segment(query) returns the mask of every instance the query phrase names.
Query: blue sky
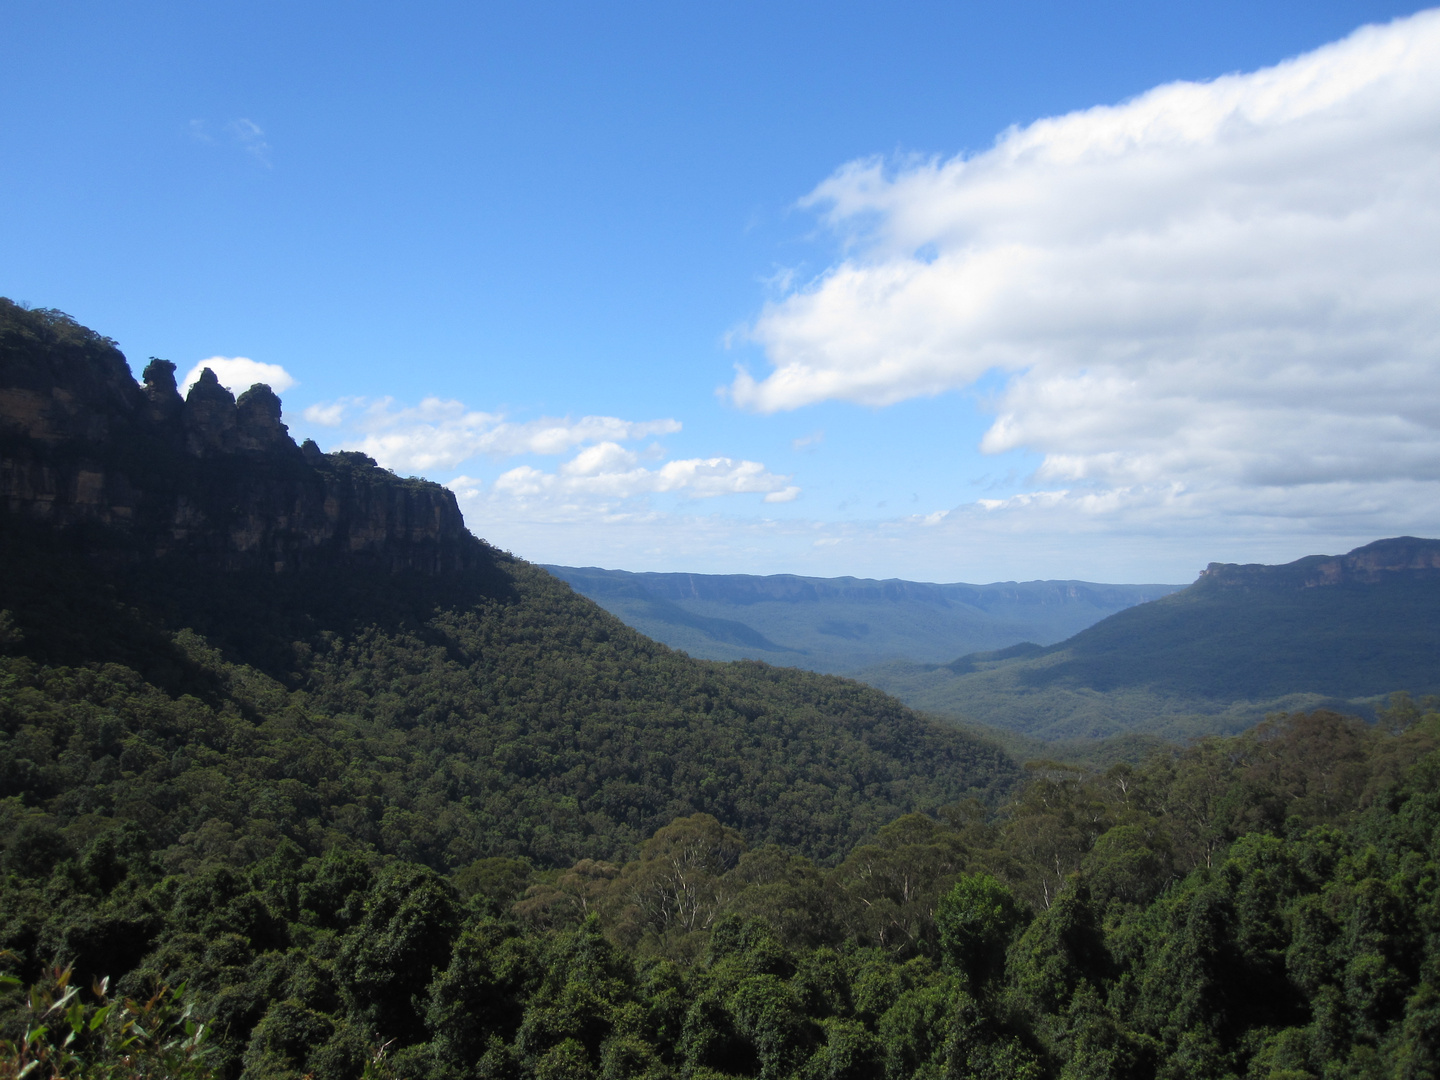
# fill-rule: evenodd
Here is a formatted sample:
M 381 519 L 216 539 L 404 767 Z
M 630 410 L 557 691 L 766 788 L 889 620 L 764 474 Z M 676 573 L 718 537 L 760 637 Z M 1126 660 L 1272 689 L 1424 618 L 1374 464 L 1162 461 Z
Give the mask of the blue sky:
M 281 388 L 291 432 L 329 448 L 366 447 L 390 468 L 452 484 L 474 532 L 531 560 L 646 570 L 834 574 L 942 580 L 1072 577 L 1117 581 L 1188 581 L 1207 561 L 1280 561 L 1400 533 L 1440 533 L 1435 304 L 1440 61 L 1429 16 L 1351 36 L 1421 9 L 1395 3 L 595 4 L 31 3 L 9 2 L 0 50 L 0 192 L 10 213 L 0 236 L 0 294 L 64 311 L 117 340 L 137 372 L 152 354 L 189 369 L 208 359 L 239 387 L 260 374 Z

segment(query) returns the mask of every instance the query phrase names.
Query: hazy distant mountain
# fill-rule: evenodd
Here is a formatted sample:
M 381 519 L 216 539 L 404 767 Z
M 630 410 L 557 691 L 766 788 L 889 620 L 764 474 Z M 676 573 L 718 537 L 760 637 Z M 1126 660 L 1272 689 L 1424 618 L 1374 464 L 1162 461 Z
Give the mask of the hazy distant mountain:
M 1212 564 L 1193 585 L 1164 598 L 1119 612 L 1065 641 L 1048 647 L 1036 644 L 968 655 L 946 665 L 895 664 L 868 670 L 860 676 L 914 706 L 1046 738 L 1101 736 L 1137 730 L 1173 735 L 1239 730 L 1270 711 L 1328 704 L 1362 708 L 1397 690 L 1423 694 L 1440 691 L 1440 541 L 1404 537 L 1378 541 L 1339 557 L 1313 556 L 1280 566 Z
M 1074 581 L 1010 582 L 984 585 L 923 583 L 900 580 L 633 572 L 549 565 L 545 568 L 646 635 L 701 658 L 727 660 L 748 658 L 824 672 L 848 673 L 899 659 L 917 664 L 943 663 L 962 653 L 1001 648 L 1026 641 L 1044 644 L 1060 641 L 1116 612 L 1175 591 L 1180 585 L 1111 585 Z

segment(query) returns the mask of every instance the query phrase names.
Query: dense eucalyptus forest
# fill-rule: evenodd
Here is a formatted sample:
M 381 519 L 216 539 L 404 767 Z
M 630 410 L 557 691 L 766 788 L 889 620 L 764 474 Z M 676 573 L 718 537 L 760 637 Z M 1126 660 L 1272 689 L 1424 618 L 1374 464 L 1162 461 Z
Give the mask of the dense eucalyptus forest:
M 0 1077 L 399 1078 L 538 1080 L 786 1078 L 1422 1078 L 1440 1073 L 1440 703 L 1395 695 L 1373 725 L 1326 710 L 1275 716 L 1247 733 L 1160 747 L 1143 760 L 1094 769 L 1037 760 L 1022 767 L 991 742 L 923 717 L 860 683 L 761 664 L 701 662 L 644 638 L 540 569 L 469 536 L 447 492 L 387 473 L 366 458 L 294 446 L 265 387 L 234 398 L 211 378 L 180 400 L 170 364 L 152 360 L 142 392 L 113 344 L 57 313 L 0 305 L 0 938 Z
M 528 855 L 490 855 L 439 867 L 334 828 L 319 852 L 278 820 L 246 819 L 207 852 L 124 809 L 13 796 L 8 804 L 2 925 L 14 982 L 6 1008 L 13 1059 L 28 1025 L 49 1021 L 28 1052 L 51 1055 L 74 1021 L 85 1075 L 489 1077 L 1427 1077 L 1440 1068 L 1436 855 L 1440 713 L 1398 699 L 1377 728 L 1327 712 L 1276 719 L 1252 732 L 1098 772 L 1038 762 L 993 810 L 975 799 L 898 817 L 848 849 L 817 860 L 695 812 L 670 821 L 626 853 L 559 864 Z M 6 661 L 5 728 L 57 747 L 72 771 L 87 761 L 93 793 L 135 736 L 107 708 L 114 686 L 72 670 L 65 703 L 36 686 L 31 664 Z M 126 1002 L 158 1015 L 136 1053 L 165 1063 L 157 1072 L 113 1072 Z M 147 807 L 223 810 L 222 784 L 194 779 L 151 794 Z M 50 1018 L 35 1015 L 67 992 L 56 980 L 84 988 Z M 221 774 L 251 769 L 217 751 L 210 768 Z M 91 1032 L 106 975 L 112 1012 Z

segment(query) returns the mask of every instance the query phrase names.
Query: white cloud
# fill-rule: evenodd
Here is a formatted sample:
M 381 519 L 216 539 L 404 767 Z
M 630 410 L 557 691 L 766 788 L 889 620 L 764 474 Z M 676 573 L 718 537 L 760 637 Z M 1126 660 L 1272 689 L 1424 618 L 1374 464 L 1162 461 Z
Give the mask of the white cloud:
M 323 426 L 338 427 L 348 424 L 352 434 L 342 448 L 366 452 L 387 467 L 405 473 L 450 468 L 479 455 L 501 457 L 527 454 L 560 455 L 586 443 L 631 441 L 681 431 L 681 423 L 672 419 L 636 422 L 603 416 L 588 416 L 577 419 L 542 418 L 522 423 L 509 422 L 503 414 L 469 410 L 459 401 L 428 397 L 412 408 L 397 406 L 394 399 L 345 398 L 313 404 L 303 412 L 307 420 Z
M 774 504 L 794 501 L 801 492 L 800 486 L 790 485 L 781 489 L 772 491 L 765 495 L 764 502 Z
M 737 404 L 766 413 L 837 398 L 875 406 L 970 386 L 992 370 L 1007 377 L 982 447 L 991 453 L 1026 448 L 1044 454 L 1036 479 L 1052 490 L 1014 508 L 1036 516 L 1043 495 L 1057 513 L 1142 515 L 1223 512 L 1277 520 L 1333 520 L 1332 498 L 1440 501 L 1440 161 L 1440 12 L 1362 29 L 1340 42 L 1256 73 L 1159 87 L 1130 102 L 1047 119 L 1003 134 L 993 149 L 967 159 L 850 163 L 807 197 L 847 241 L 849 254 L 821 278 L 766 307 L 749 330 L 774 367 L 761 379 L 740 371 L 729 391 Z M 1406 502 L 1375 508 L 1403 523 Z
M 313 404 L 305 408 L 302 414 L 305 420 L 319 426 L 334 428 L 341 426 L 344 422 L 347 412 L 358 406 L 363 407 L 365 403 L 364 398 L 344 397 L 331 402 L 324 402 Z
M 280 365 L 260 362 L 246 357 L 213 356 L 195 364 L 185 376 L 180 385 L 181 393 L 187 393 L 205 368 L 213 370 L 219 382 L 237 396 L 255 383 L 265 383 L 278 394 L 296 385 L 298 381 Z
M 250 155 L 267 168 L 271 167 L 271 148 L 266 139 L 265 132 L 257 123 L 247 118 L 236 118 L 223 125 L 223 130 L 230 143 L 243 152 Z M 187 128 L 190 137 L 194 142 L 207 145 L 216 145 L 219 140 L 212 134 L 209 121 L 202 119 L 191 119 Z
M 770 474 L 761 463 L 745 460 L 739 461 L 726 457 L 690 459 L 667 462 L 657 473 L 657 490 L 666 491 L 684 490 L 688 494 L 701 498 L 736 493 L 766 493 L 770 495 L 783 494 L 790 490 L 786 482 L 791 478 Z M 773 502 L 786 500 L 768 499 Z
M 976 499 L 976 506 L 988 511 L 1034 507 L 1053 507 L 1061 504 L 1070 493 L 1063 491 L 1042 491 L 1022 493 L 1003 499 Z
M 769 503 L 793 501 L 801 492 L 788 476 L 775 475 L 759 462 L 722 456 L 666 460 L 668 453 L 659 443 L 634 450 L 622 444 L 682 431 L 678 420 L 630 421 L 614 417 L 542 418 L 517 423 L 502 414 L 468 409 L 462 402 L 430 397 L 411 407 L 397 405 L 393 398 L 371 399 L 349 397 L 310 405 L 302 414 L 309 423 L 339 429 L 339 448 L 362 451 L 393 471 L 435 476 L 474 458 L 567 457 L 551 470 L 529 462 L 507 469 L 491 481 L 463 474 L 447 482 L 460 499 L 469 501 L 486 523 L 516 515 L 535 520 L 590 521 L 649 514 L 648 496 L 670 494 L 697 500 L 736 494 L 759 494 Z
M 270 157 L 270 147 L 266 140 L 264 130 L 253 121 L 247 118 L 237 118 L 226 125 L 226 129 L 240 149 L 254 157 L 268 168 L 271 164 Z
M 601 514 L 593 502 L 545 496 L 537 485 L 530 498 L 512 498 L 453 484 L 471 528 L 491 542 L 534 561 L 654 571 L 725 573 L 799 573 L 818 576 L 904 577 L 911 580 L 985 582 L 1047 578 L 1121 582 L 1189 582 L 1211 561 L 1283 563 L 1308 554 L 1337 554 L 1397 531 L 1387 508 L 1425 494 L 1414 485 L 1332 485 L 1325 492 L 1334 512 L 1322 517 L 1297 492 L 1255 493 L 1221 513 L 1217 497 L 1169 496 L 1153 492 L 1103 493 L 1118 504 L 1103 508 L 1089 492 L 1054 492 L 1059 498 L 986 507 L 974 502 L 951 510 L 886 519 L 829 521 L 783 516 L 771 518 L 695 512 L 712 504 L 699 499 L 669 511 L 617 503 Z M 1419 535 L 1440 535 L 1440 504 L 1428 502 Z
M 467 475 L 460 475 L 450 480 L 446 485 L 459 499 L 471 499 L 479 497 L 484 491 L 485 483 L 482 479 L 471 477 Z
M 638 456 L 613 442 L 606 441 L 581 451 L 574 459 L 560 466 L 561 474 L 574 477 L 593 477 L 605 474 L 613 474 L 632 468 L 638 460 Z
M 671 460 L 652 470 L 639 464 L 639 456 L 612 442 L 603 442 L 584 449 L 552 473 L 525 464 L 505 472 L 495 482 L 492 494 L 504 498 L 544 502 L 557 519 L 570 519 L 576 515 L 615 514 L 620 504 L 652 493 L 678 493 L 697 500 L 731 494 L 764 494 L 767 502 L 793 501 L 800 489 L 787 483 L 790 478 L 770 473 L 762 463 L 725 457 Z M 536 504 L 531 510 L 546 509 Z

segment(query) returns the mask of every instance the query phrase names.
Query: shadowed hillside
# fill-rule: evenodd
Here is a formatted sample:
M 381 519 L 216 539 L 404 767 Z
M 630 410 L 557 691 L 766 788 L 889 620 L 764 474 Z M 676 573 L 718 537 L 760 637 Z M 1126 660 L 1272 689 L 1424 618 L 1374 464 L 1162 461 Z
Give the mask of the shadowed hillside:
M 174 869 L 265 850 L 287 838 L 313 854 L 339 842 L 452 868 L 484 855 L 525 855 L 542 864 L 624 855 L 671 818 L 703 811 L 754 836 L 830 858 L 899 815 L 1001 791 L 1017 773 L 1005 754 L 856 683 L 756 664 L 729 666 L 693 660 L 641 636 L 539 568 L 495 550 L 466 531 L 452 495 L 436 484 L 398 478 L 362 456 L 295 447 L 280 419 L 280 400 L 260 386 L 235 399 L 209 375 L 180 400 L 169 363 L 151 361 L 146 390 L 135 384 L 116 345 L 59 314 L 5 304 L 0 307 L 0 629 L 1 795 L 19 816 L 39 810 L 65 825 L 86 814 L 140 821 Z M 88 783 L 79 801 L 63 793 Z

